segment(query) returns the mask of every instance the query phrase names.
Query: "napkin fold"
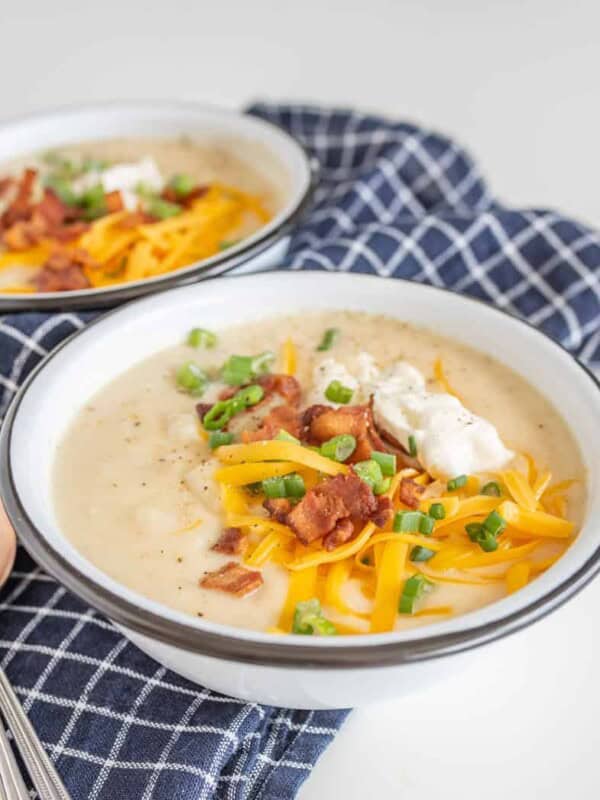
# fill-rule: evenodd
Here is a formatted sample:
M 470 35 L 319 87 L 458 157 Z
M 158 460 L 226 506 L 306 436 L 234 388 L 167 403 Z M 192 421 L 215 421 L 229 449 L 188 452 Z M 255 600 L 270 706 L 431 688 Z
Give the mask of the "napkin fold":
M 346 717 L 347 711 L 290 711 L 234 700 L 203 689 L 166 670 L 126 641 L 115 628 L 46 575 L 21 550 L 13 575 L 0 594 L 0 660 L 74 800 L 174 800 L 178 798 L 229 798 L 233 800 L 281 800 L 292 798 Z M 312 208 L 293 231 L 284 268 L 363 272 L 398 277 L 445 287 L 483 299 L 526 319 L 555 338 L 592 368 L 600 366 L 600 242 L 597 232 L 549 210 L 508 210 L 494 201 L 473 161 L 456 143 L 423 129 L 348 110 L 257 104 L 249 111 L 291 132 L 321 164 L 321 179 Z M 21 382 L 39 360 L 96 313 L 33 313 L 7 314 L 0 321 L 0 421 Z

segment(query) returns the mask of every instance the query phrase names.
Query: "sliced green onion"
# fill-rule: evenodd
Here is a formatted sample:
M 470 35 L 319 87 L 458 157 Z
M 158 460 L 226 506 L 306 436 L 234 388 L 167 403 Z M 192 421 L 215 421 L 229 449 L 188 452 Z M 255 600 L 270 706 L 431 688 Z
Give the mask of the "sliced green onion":
M 252 358 L 248 356 L 231 355 L 221 369 L 221 376 L 224 382 L 230 385 L 241 385 L 248 382 L 252 377 Z
M 233 415 L 232 405 L 230 399 L 216 402 L 204 416 L 202 420 L 203 427 L 207 430 L 214 431 L 221 429 L 229 422 Z
M 300 440 L 290 434 L 284 429 L 280 429 L 276 436 L 274 437 L 276 440 L 288 442 L 296 444 L 300 444 Z
M 476 523 L 468 523 L 465 527 L 470 540 L 477 544 L 486 552 L 491 552 L 497 549 L 498 545 L 496 537 L 484 528 L 483 524 L 475 522 Z
M 205 391 L 208 380 L 206 373 L 199 365 L 192 361 L 188 361 L 178 368 L 176 375 L 176 381 L 178 386 L 182 389 L 195 396 L 200 396 Z
M 345 462 L 352 454 L 356 448 L 357 442 L 355 437 L 349 434 L 342 434 L 334 437 L 321 445 L 319 450 L 321 455 L 339 462 Z
M 291 473 L 291 474 L 284 476 L 284 480 L 286 495 L 286 497 L 294 499 L 302 498 L 306 492 L 305 484 L 302 476 L 297 473 Z
M 431 535 L 434 529 L 435 524 L 435 520 L 432 516 L 424 514 L 419 528 L 420 533 L 424 535 Z
M 462 474 L 451 479 L 447 483 L 447 487 L 448 491 L 454 491 L 461 488 L 465 486 L 467 482 L 467 475 Z
M 384 476 L 393 476 L 396 472 L 396 455 L 378 451 L 371 451 L 371 459 L 378 463 Z
M 232 433 L 220 431 L 215 431 L 210 434 L 208 442 L 211 449 L 215 449 L 223 445 L 227 445 L 233 443 L 234 436 Z
M 325 397 L 332 402 L 342 404 L 346 404 L 351 401 L 354 391 L 350 388 L 345 386 L 338 380 L 332 380 L 325 390 Z
M 496 550 L 498 546 L 497 538 L 506 528 L 507 522 L 498 512 L 494 510 L 480 523 L 476 522 L 465 525 L 465 529 L 471 541 L 476 543 L 486 552 L 491 552 Z
M 200 328 L 193 328 L 189 333 L 187 339 L 187 344 L 192 347 L 197 348 L 203 347 L 204 348 L 210 349 L 215 347 L 217 343 L 217 335 L 208 330 Z
M 320 603 L 318 599 L 315 598 L 297 603 L 294 615 L 292 627 L 292 633 L 303 635 L 313 635 L 328 636 L 337 634 L 337 630 L 335 626 L 323 616 Z
M 379 482 L 374 485 L 373 489 L 373 493 L 377 496 L 383 494 L 388 491 L 391 485 L 391 477 L 385 477 Z
M 393 528 L 394 532 L 419 532 L 425 535 L 430 535 L 433 531 L 435 520 L 426 514 L 420 511 L 398 511 L 394 517 Z
M 284 498 L 287 496 L 285 482 L 283 476 L 276 476 L 267 478 L 262 481 L 262 489 L 266 497 L 271 499 Z
M 173 190 L 178 197 L 183 198 L 187 197 L 197 184 L 191 176 L 184 174 L 177 174 L 172 177 L 168 184 Z
M 327 351 L 332 347 L 339 335 L 339 329 L 331 328 L 326 330 L 320 343 L 317 348 L 318 351 Z
M 421 521 L 424 515 L 419 511 L 401 511 L 396 513 L 393 523 L 393 530 L 396 532 L 419 532 Z
M 262 387 L 255 384 L 246 387 L 238 392 L 230 399 L 219 401 L 203 416 L 202 424 L 206 430 L 219 430 L 225 426 L 233 416 L 249 407 L 253 406 L 261 400 L 264 395 L 264 391 Z
M 78 204 L 84 209 L 84 219 L 89 220 L 95 219 L 106 213 L 106 206 L 104 189 L 102 184 L 96 184 L 85 191 L 78 200 Z
M 499 483 L 495 481 L 490 481 L 483 486 L 481 490 L 481 495 L 494 496 L 498 497 L 502 496 L 502 491 Z
M 107 160 L 90 157 L 86 157 L 81 164 L 80 171 L 83 173 L 88 173 L 93 171 L 98 172 L 105 170 L 110 164 Z
M 274 360 L 275 356 L 271 351 L 266 351 L 256 356 L 247 356 L 233 355 L 226 361 L 221 370 L 221 376 L 224 382 L 231 386 L 241 385 L 248 382 L 259 375 L 268 372 L 270 364 Z
M 446 514 L 444 505 L 441 503 L 433 503 L 430 507 L 428 513 L 434 520 L 441 520 L 445 518 Z
M 399 613 L 410 614 L 414 612 L 417 601 L 433 588 L 433 584 L 423 574 L 415 574 L 405 582 L 399 605 Z
M 306 491 L 304 480 L 298 473 L 291 473 L 284 476 L 276 476 L 262 480 L 262 490 L 267 498 L 273 499 L 280 498 L 300 499 L 305 495 Z
M 416 439 L 414 435 L 410 435 L 408 438 L 409 454 L 411 457 L 416 458 L 417 454 L 417 446 Z
M 496 537 L 503 533 L 506 528 L 507 524 L 506 520 L 494 509 L 483 521 L 483 525 L 486 530 Z
M 256 376 L 268 373 L 271 365 L 275 358 L 275 354 L 271 351 L 264 351 L 251 358 L 251 367 L 253 375 Z
M 364 460 L 353 465 L 353 469 L 360 479 L 369 485 L 372 489 L 383 480 L 383 476 L 381 468 L 377 462 L 372 460 Z
M 410 553 L 410 560 L 416 563 L 421 562 L 425 562 L 429 560 L 435 555 L 435 551 L 433 551 L 425 547 L 417 545 L 413 547 Z
M 176 216 L 182 212 L 182 208 L 179 204 L 172 203 L 156 196 L 147 198 L 145 202 L 145 209 L 150 215 L 163 220 Z

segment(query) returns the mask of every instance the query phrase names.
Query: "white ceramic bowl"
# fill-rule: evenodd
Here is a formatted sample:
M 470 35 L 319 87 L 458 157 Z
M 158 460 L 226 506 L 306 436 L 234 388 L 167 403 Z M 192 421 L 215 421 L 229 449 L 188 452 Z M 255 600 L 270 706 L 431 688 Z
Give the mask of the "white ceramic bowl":
M 191 679 L 228 694 L 256 701 L 303 708 L 353 706 L 409 691 L 460 667 L 462 659 L 477 657 L 472 649 L 525 627 L 549 612 L 581 588 L 600 567 L 600 449 L 599 444 L 600 394 L 598 384 L 567 352 L 533 328 L 477 301 L 423 285 L 359 275 L 281 272 L 210 281 L 147 298 L 112 312 L 74 336 L 44 362 L 29 379 L 8 413 L 0 441 L 0 487 L 11 519 L 26 547 L 41 565 L 91 605 L 115 621 L 133 641 L 159 661 Z M 215 329 L 278 312 L 284 314 L 326 308 L 351 309 L 385 314 L 419 325 L 431 326 L 438 332 L 471 345 L 509 365 L 550 398 L 569 425 L 582 452 L 586 469 L 589 500 L 581 533 L 562 559 L 520 592 L 477 611 L 415 630 L 360 637 L 287 637 L 236 629 L 178 613 L 124 588 L 82 557 L 62 534 L 54 511 L 50 480 L 56 446 L 73 417 L 97 390 L 136 362 L 177 341 L 201 318 L 206 326 Z
M 223 252 L 173 272 L 153 278 L 104 288 L 30 295 L 0 294 L 0 311 L 25 309 L 76 308 L 94 308 L 111 305 L 159 290 L 215 276 L 245 265 L 257 270 L 273 266 L 279 262 L 287 246 L 286 233 L 308 203 L 317 179 L 316 161 L 310 159 L 300 144 L 281 129 L 254 116 L 194 103 L 167 101 L 119 102 L 65 108 L 26 116 L 0 123 L 0 174 L 4 163 L 53 148 L 86 142 L 125 137 L 177 138 L 184 135 L 201 143 L 214 142 L 235 148 L 237 156 L 264 174 L 277 188 L 282 202 L 274 217 L 253 234 Z

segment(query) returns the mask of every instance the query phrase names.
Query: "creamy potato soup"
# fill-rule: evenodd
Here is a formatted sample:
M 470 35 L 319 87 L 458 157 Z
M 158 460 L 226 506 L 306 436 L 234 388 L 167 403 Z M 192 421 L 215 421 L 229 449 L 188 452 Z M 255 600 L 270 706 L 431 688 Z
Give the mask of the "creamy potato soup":
M 268 222 L 283 206 L 289 193 L 289 180 L 282 165 L 261 144 L 236 141 L 195 141 L 186 137 L 171 139 L 135 138 L 88 142 L 26 157 L 0 170 L 0 293 L 68 291 L 111 286 L 161 275 L 214 255 L 242 241 Z
M 536 390 L 509 369 L 481 353 L 427 331 L 382 316 L 334 311 L 276 318 L 215 332 L 202 329 L 202 319 L 186 341 L 159 353 L 117 378 L 82 409 L 59 447 L 54 474 L 56 508 L 63 531 L 84 556 L 122 584 L 169 607 L 214 621 L 263 631 L 320 635 L 359 634 L 409 628 L 477 609 L 527 585 L 562 555 L 577 533 L 584 509 L 583 466 L 566 424 Z

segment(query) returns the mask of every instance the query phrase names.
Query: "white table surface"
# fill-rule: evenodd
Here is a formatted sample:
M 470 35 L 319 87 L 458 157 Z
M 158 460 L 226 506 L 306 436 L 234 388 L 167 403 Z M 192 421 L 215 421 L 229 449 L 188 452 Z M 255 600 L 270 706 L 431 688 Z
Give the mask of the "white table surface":
M 366 108 L 422 123 L 458 137 L 477 157 L 497 196 L 510 204 L 554 207 L 595 224 L 600 224 L 599 177 L 600 107 L 597 88 L 600 63 L 600 5 L 594 0 L 567 4 L 562 0 L 508 0 L 502 4 L 475 0 L 368 0 L 304 0 L 301 4 L 277 0 L 242 2 L 107 0 L 95 4 L 64 0 L 0 0 L 0 73 L 3 77 L 0 119 L 39 108 L 78 101 L 123 98 L 177 97 L 237 106 L 255 97 L 298 99 Z M 387 798 L 486 800 L 531 798 L 587 800 L 599 796 L 600 653 L 596 633 L 600 619 L 600 581 L 549 618 L 525 632 L 474 654 L 469 670 L 424 693 L 379 707 L 355 711 L 300 793 L 301 800 Z

